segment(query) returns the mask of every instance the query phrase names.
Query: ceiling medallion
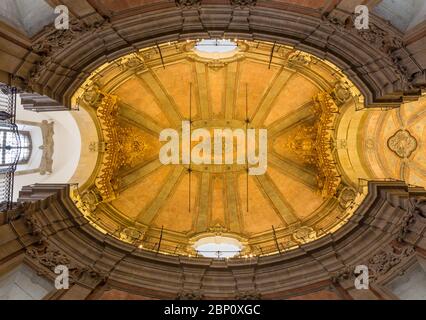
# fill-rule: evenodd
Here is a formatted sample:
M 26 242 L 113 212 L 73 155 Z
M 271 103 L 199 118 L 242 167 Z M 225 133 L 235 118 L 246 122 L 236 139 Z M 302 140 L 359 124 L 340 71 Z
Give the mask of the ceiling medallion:
M 398 157 L 403 158 L 409 158 L 414 151 L 416 150 L 417 146 L 417 140 L 411 135 L 409 131 L 400 129 L 392 136 L 388 140 L 387 144 L 390 150 L 394 152 Z

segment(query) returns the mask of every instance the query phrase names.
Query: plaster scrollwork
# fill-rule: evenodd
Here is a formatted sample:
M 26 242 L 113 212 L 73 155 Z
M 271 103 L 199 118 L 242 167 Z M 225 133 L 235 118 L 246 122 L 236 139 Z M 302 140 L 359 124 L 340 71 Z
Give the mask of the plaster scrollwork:
M 223 234 L 228 233 L 229 231 L 227 228 L 218 223 L 208 228 L 208 232 L 214 233 L 214 234 L 219 236 Z
M 58 51 L 63 49 L 67 46 L 71 44 L 77 39 L 86 34 L 98 32 L 110 24 L 107 20 L 101 20 L 93 22 L 89 24 L 75 18 L 71 18 L 69 22 L 69 29 L 56 29 L 53 25 L 45 28 L 42 36 L 35 41 L 31 48 L 33 52 L 38 54 L 42 58 L 35 63 L 33 68 L 29 72 L 30 76 L 28 81 L 25 84 L 26 90 L 30 90 L 40 79 L 41 74 L 43 71 L 56 63 L 53 57 L 55 56 Z
M 88 209 L 93 213 L 96 209 L 98 205 L 101 201 L 101 197 L 97 189 L 94 188 L 82 194 L 81 199 L 83 203 L 86 207 Z
M 132 55 L 133 56 L 123 58 L 119 63 L 122 71 L 135 70 L 141 70 L 146 69 L 146 66 L 144 60 L 140 55 L 136 54 Z
M 103 27 L 106 26 L 107 22 L 106 20 L 102 20 L 94 22 L 90 24 L 84 22 L 80 20 L 75 18 L 71 18 L 69 22 L 69 29 L 58 29 L 53 26 L 46 27 L 44 31 L 44 35 L 37 40 L 32 46 L 32 50 L 36 53 L 43 56 L 49 56 L 54 54 L 57 49 L 61 49 L 73 42 L 76 38 L 81 36 L 86 33 L 91 32 L 97 31 Z
M 386 275 L 396 269 L 398 266 L 403 265 L 415 254 L 415 248 L 410 245 L 406 245 L 395 243 L 391 243 L 368 259 L 367 263 L 360 262 L 359 264 L 365 264 L 368 268 L 369 281 L 372 283 L 376 282 L 381 279 L 381 277 Z M 337 272 L 332 273 L 331 280 L 335 283 L 347 280 L 352 280 L 357 276 L 355 273 L 355 266 L 351 265 L 347 265 Z

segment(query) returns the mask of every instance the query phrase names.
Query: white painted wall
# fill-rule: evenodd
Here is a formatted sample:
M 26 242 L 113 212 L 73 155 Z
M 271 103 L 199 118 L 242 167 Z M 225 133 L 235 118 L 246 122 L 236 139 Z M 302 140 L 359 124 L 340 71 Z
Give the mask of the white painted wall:
M 375 8 L 374 6 L 373 12 L 384 19 L 390 21 L 392 25 L 393 25 L 401 31 L 404 32 L 410 27 L 412 27 L 415 19 L 420 18 L 418 14 L 424 6 L 425 2 L 424 0 L 382 0 Z
M 44 0 L 0 0 L 0 19 L 6 23 L 14 27 L 19 29 L 24 33 L 31 37 L 40 31 L 45 26 L 53 22 L 55 18 L 54 9 Z
M 69 183 L 78 166 L 80 158 L 81 146 L 80 130 L 74 118 L 69 111 L 64 111 L 40 113 L 24 110 L 20 103 L 20 99 L 17 100 L 17 120 L 39 122 L 46 120 L 50 122 L 54 121 L 54 136 L 53 173 L 49 175 L 32 174 L 15 177 L 14 190 L 14 194 L 13 199 L 16 200 L 19 195 L 19 191 L 25 186 L 37 183 Z
M 409 26 L 408 29 L 409 30 L 417 25 L 426 21 L 426 1 L 423 1 L 423 7 L 419 10 L 417 12 L 413 18 L 412 21 Z
M 388 286 L 388 287 L 399 299 L 404 300 L 426 300 L 426 263 L 425 259 L 418 258 L 420 259 L 402 275 L 393 280 Z
M 40 300 L 54 289 L 53 283 L 37 275 L 36 271 L 26 265 L 22 264 L 10 272 L 0 277 L 0 300 Z

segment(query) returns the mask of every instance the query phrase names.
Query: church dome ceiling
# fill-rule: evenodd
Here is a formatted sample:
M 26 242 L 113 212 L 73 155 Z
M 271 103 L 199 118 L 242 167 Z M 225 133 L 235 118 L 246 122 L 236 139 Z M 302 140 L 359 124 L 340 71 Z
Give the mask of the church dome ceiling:
M 323 237 L 344 225 L 361 202 L 365 194 L 357 180 L 368 165 L 365 160 L 353 159 L 342 152 L 351 141 L 346 141 L 338 126 L 349 126 L 347 110 L 354 110 L 363 105 L 363 98 L 358 90 L 338 68 L 329 62 L 290 47 L 263 42 L 237 41 L 238 49 L 222 56 L 199 54 L 195 48 L 196 40 L 166 43 L 143 49 L 105 64 L 92 73 L 75 93 L 73 101 L 91 114 L 98 128 L 99 140 L 94 147 L 98 153 L 98 164 L 90 182 L 82 189 L 73 191 L 73 198 L 86 217 L 100 230 L 145 249 L 169 254 L 196 255 L 193 244 L 204 237 L 221 236 L 237 239 L 242 245 L 241 256 L 275 254 Z M 174 129 L 182 136 L 183 121 L 189 121 L 192 130 L 204 128 L 213 135 L 214 129 L 249 130 L 267 129 L 267 168 L 264 174 L 248 175 L 248 164 L 182 164 L 163 164 L 158 157 L 164 142 L 158 140 L 163 129 Z M 407 135 L 408 152 L 413 152 L 414 144 Z M 389 142 L 389 146 L 395 146 L 397 154 L 399 142 Z M 236 148 L 226 151 L 236 158 Z M 359 168 L 347 166 L 359 160 Z

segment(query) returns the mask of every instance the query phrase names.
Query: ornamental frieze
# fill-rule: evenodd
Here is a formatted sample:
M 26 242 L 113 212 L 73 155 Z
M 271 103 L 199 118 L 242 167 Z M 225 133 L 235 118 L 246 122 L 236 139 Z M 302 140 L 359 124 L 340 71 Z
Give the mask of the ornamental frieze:
M 43 244 L 27 248 L 26 255 L 31 259 L 52 272 L 54 272 L 56 267 L 60 265 L 66 266 L 69 271 L 69 280 L 70 284 L 80 282 L 90 286 L 94 286 L 106 280 L 107 276 L 104 272 L 99 271 L 90 266 L 81 266 L 77 264 L 68 256 L 58 249 L 52 247 L 46 243 Z M 45 271 L 40 270 L 42 274 Z

